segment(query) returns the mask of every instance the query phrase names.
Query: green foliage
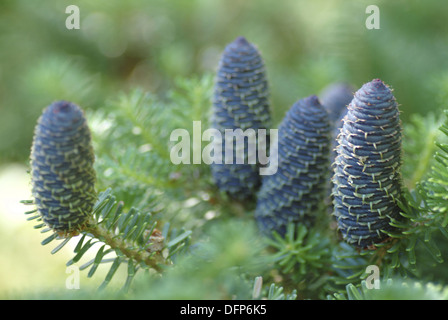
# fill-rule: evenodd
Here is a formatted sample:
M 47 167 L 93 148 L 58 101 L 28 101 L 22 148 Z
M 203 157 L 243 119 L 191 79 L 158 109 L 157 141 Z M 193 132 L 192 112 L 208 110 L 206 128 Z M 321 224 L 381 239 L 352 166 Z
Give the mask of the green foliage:
M 275 253 L 272 256 L 273 261 L 277 263 L 283 273 L 286 274 L 290 273 L 296 276 L 304 276 L 309 273 L 313 273 L 317 275 L 323 271 L 328 265 L 330 261 L 330 256 L 329 239 L 324 237 L 318 232 L 314 230 L 308 231 L 304 225 L 299 225 L 295 231 L 292 223 L 288 225 L 286 234 L 284 238 L 275 233 L 273 239 L 267 239 L 268 244 L 273 248 Z
M 265 268 L 265 261 L 263 257 L 263 245 L 261 240 L 257 235 L 253 222 L 221 221 L 210 227 L 190 248 L 189 252 L 178 259 L 173 267 L 167 270 L 163 277 L 152 277 L 145 282 L 140 282 L 136 287 L 136 293 L 139 298 L 151 299 L 251 299 L 251 283 L 246 279 L 251 279 Z M 152 287 L 158 290 L 146 290 Z
M 348 284 L 346 287 L 346 292 L 326 297 L 330 300 L 448 300 L 448 288 L 441 285 L 436 285 L 432 283 L 423 284 L 416 281 L 400 281 L 396 279 L 390 279 L 387 281 L 379 283 L 379 288 L 374 288 L 368 289 L 365 281 L 362 282 L 362 286 L 358 288 L 352 284 Z
M 444 119 L 440 116 L 437 120 L 435 113 L 429 113 L 424 116 L 417 114 L 411 115 L 409 121 L 405 123 L 403 135 L 404 143 L 402 175 L 403 175 L 405 185 L 410 189 L 414 189 L 417 183 L 428 176 L 431 167 L 435 161 L 434 154 L 436 150 L 437 146 L 435 142 L 442 138 L 441 132 L 439 129 Z
M 35 229 L 45 234 L 44 248 L 54 245 L 42 259 L 52 261 L 51 253 L 61 255 L 73 245 L 67 264 L 80 267 L 88 277 L 102 279 L 101 292 L 83 282 L 81 290 L 43 290 L 18 293 L 18 298 L 81 299 L 135 298 L 152 299 L 375 299 L 448 299 L 448 122 L 446 109 L 448 104 L 448 51 L 446 15 L 447 3 L 438 0 L 378 1 L 381 12 L 381 30 L 364 29 L 367 0 L 277 1 L 273 7 L 271 0 L 244 1 L 234 0 L 107 1 L 69 0 L 53 1 L 5 0 L 0 2 L 0 96 L 2 101 L 0 123 L 0 162 L 27 162 L 35 123 L 44 106 L 63 98 L 84 107 L 92 133 L 98 178 L 96 189 L 101 191 L 87 229 L 77 236 L 62 239 L 45 226 L 33 207 L 27 212 L 26 219 L 35 224 Z M 319 92 L 331 82 L 346 81 L 357 87 L 367 80 L 379 76 L 394 87 L 403 123 L 403 159 L 402 174 L 405 187 L 400 201 L 401 215 L 393 223 L 397 228 L 390 240 L 369 251 L 357 250 L 341 240 L 326 209 L 316 213 L 316 227 L 289 226 L 286 237 L 263 238 L 253 223 L 253 205 L 234 201 L 218 191 L 212 180 L 208 166 L 203 164 L 175 165 L 170 161 L 171 131 L 178 128 L 186 129 L 192 137 L 192 121 L 202 121 L 202 130 L 209 128 L 213 77 L 223 45 L 241 34 L 253 40 L 265 59 L 272 100 L 273 127 L 279 124 L 289 106 L 296 100 Z M 65 8 L 73 3 L 81 8 L 81 30 L 65 29 Z M 377 265 L 380 271 L 381 290 L 366 289 L 368 265 Z M 23 202 L 32 207 L 32 200 Z
M 434 116 L 430 114 L 425 118 L 418 116 L 414 117 L 411 123 L 406 125 L 404 135 L 405 163 L 403 173 L 403 177 L 410 189 L 404 189 L 400 203 L 402 219 L 392 222 L 400 231 L 395 233 L 391 233 L 392 241 L 381 244 L 377 250 L 358 253 L 346 246 L 336 254 L 338 263 L 336 267 L 345 272 L 337 272 L 338 276 L 333 278 L 336 285 L 350 284 L 350 292 L 354 295 L 353 287 L 359 288 L 359 282 L 355 285 L 349 282 L 354 279 L 366 279 L 365 269 L 367 265 L 379 265 L 381 272 L 381 278 L 385 281 L 392 278 L 417 279 L 421 281 L 435 281 L 439 283 L 446 283 L 446 277 L 442 271 L 446 266 L 446 242 L 448 238 L 446 214 L 446 178 L 447 168 L 445 144 L 440 142 L 447 138 L 446 122 L 439 128 L 443 134 L 438 134 Z M 373 299 L 386 298 L 381 295 L 366 295 Z M 420 292 L 423 298 L 427 296 L 420 291 L 415 291 L 413 297 L 417 298 Z M 395 293 L 403 288 L 394 287 Z
M 101 193 L 85 229 L 82 234 L 76 237 L 77 243 L 74 249 L 74 257 L 67 262 L 67 266 L 78 263 L 92 249 L 97 250 L 93 258 L 79 266 L 80 270 L 89 269 L 88 278 L 92 277 L 100 264 L 111 264 L 110 268 L 100 288 L 104 288 L 112 279 L 118 268 L 123 264 L 127 266 L 127 278 L 123 288 L 126 292 L 137 271 L 153 269 L 158 272 L 162 272 L 162 265 L 169 265 L 176 254 L 188 243 L 190 232 L 181 232 L 169 230 L 168 224 L 161 233 L 155 228 L 157 223 L 150 212 L 143 213 L 133 207 L 127 212 L 123 211 L 124 204 L 116 200 L 110 189 Z M 44 246 L 59 238 L 59 244 L 50 252 L 54 254 L 61 250 L 74 237 L 70 236 L 62 239 L 54 232 L 41 242 Z M 35 228 L 44 228 L 43 232 L 52 231 L 43 225 L 39 216 L 32 216 L 33 220 L 37 219 L 38 223 Z
M 170 91 L 165 99 L 152 95 L 140 89 L 134 90 L 128 94 L 121 94 L 117 101 L 111 102 L 107 109 L 107 115 L 104 109 L 92 114 L 94 143 L 96 141 L 96 151 L 102 155 L 97 162 L 97 170 L 107 170 L 104 181 L 105 187 L 112 185 L 121 189 L 129 190 L 133 187 L 150 185 L 159 190 L 189 185 L 185 183 L 190 179 L 199 175 L 204 171 L 204 166 L 172 166 L 170 158 L 170 135 L 172 131 L 179 128 L 187 130 L 193 136 L 192 126 L 194 121 L 201 121 L 204 130 L 207 128 L 212 79 L 209 75 L 202 78 L 189 81 L 183 80 L 178 80 L 176 90 Z M 191 150 L 191 154 L 196 150 Z
M 354 2 L 350 0 L 278 1 L 273 8 L 271 0 L 263 0 L 242 2 L 237 0 L 145 1 L 108 1 L 68 0 L 31 2 L 27 0 L 4 0 L 0 5 L 0 48 L 0 93 L 2 104 L 0 151 L 1 161 L 26 161 L 32 135 L 32 127 L 40 112 L 41 106 L 65 98 L 89 109 L 101 109 L 105 99 L 120 90 L 140 85 L 150 92 L 164 92 L 173 86 L 173 79 L 214 71 L 222 46 L 241 34 L 255 40 L 269 65 L 268 78 L 274 84 L 271 88 L 274 119 L 279 120 L 290 105 L 299 98 L 315 94 L 330 82 L 348 80 L 356 86 L 378 75 L 398 88 L 396 98 L 404 106 L 403 118 L 415 113 L 437 112 L 437 106 L 446 104 L 446 53 L 448 44 L 442 40 L 448 31 L 444 22 L 447 3 L 437 0 L 397 2 L 376 1 L 381 11 L 381 29 L 370 31 L 364 28 L 368 0 Z M 67 30 L 65 26 L 65 8 L 73 4 L 79 6 L 81 14 L 81 30 Z
M 212 80 L 210 76 L 178 80 L 177 85 L 166 97 L 156 96 L 141 89 L 119 94 L 107 107 L 87 114 L 92 131 L 98 176 L 98 188 L 102 190 L 86 230 L 79 236 L 60 240 L 56 234 L 51 234 L 41 244 L 58 243 L 50 252 L 54 254 L 67 248 L 67 243 L 75 242 L 73 255 L 66 265 L 77 265 L 91 277 L 97 277 L 100 266 L 108 266 L 101 288 L 107 289 L 96 297 L 105 298 L 182 299 L 391 299 L 401 298 L 446 299 L 446 262 L 448 232 L 446 215 L 448 187 L 448 149 L 445 140 L 448 136 L 448 120 L 437 130 L 439 123 L 433 115 L 414 117 L 404 124 L 404 163 L 403 178 L 407 183 L 400 201 L 401 217 L 392 222 L 399 230 L 389 234 L 392 240 L 377 245 L 376 250 L 358 250 L 341 241 L 324 204 L 316 214 L 316 226 L 311 227 L 288 225 L 286 236 L 263 237 L 256 228 L 251 205 L 235 202 L 219 192 L 211 181 L 209 168 L 205 165 L 175 165 L 171 163 L 169 137 L 172 129 L 185 128 L 192 134 L 192 121 L 201 120 L 205 130 L 208 117 Z M 368 275 L 365 268 L 370 265 L 379 266 L 382 290 L 365 288 Z M 120 273 L 126 274 L 119 293 L 108 287 Z M 34 211 L 30 209 L 28 220 L 37 221 L 36 228 L 49 232 Z M 406 281 L 412 284 L 408 288 L 400 284 Z M 92 292 L 84 288 L 86 297 Z M 414 287 L 415 281 L 423 284 Z M 399 295 L 406 288 L 406 295 Z
M 297 296 L 295 289 L 294 291 L 293 289 L 292 293 L 286 294 L 283 292 L 283 287 L 279 287 L 274 284 L 272 284 L 269 288 L 268 294 L 267 295 L 267 299 L 270 300 L 295 300 Z
M 432 167 L 429 179 L 424 185 L 426 192 L 429 196 L 427 203 L 433 213 L 443 219 L 441 222 L 442 227 L 446 227 L 448 223 L 448 216 L 446 215 L 448 208 L 448 175 L 447 171 L 448 165 L 448 146 L 446 138 L 444 141 L 438 141 L 436 144 L 438 149 L 434 157 L 436 161 Z M 445 116 L 445 122 L 440 128 L 440 130 L 444 135 L 448 137 L 448 120 Z M 445 111 L 445 115 L 448 115 L 448 111 Z

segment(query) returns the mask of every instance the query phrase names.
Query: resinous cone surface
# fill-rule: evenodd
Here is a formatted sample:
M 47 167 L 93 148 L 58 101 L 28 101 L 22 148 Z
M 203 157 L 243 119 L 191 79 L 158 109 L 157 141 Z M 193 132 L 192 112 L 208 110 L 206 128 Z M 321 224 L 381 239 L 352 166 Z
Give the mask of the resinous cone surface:
M 383 241 L 388 238 L 386 232 L 394 229 L 390 224 L 390 220 L 399 218 L 399 208 L 397 204 L 401 190 L 401 127 L 398 106 L 390 88 L 379 79 L 375 79 L 363 85 L 356 93 L 343 120 L 343 125 L 338 137 L 337 156 L 335 161 L 333 181 L 334 213 L 338 222 L 339 229 L 347 242 L 361 248 L 365 248 Z
M 329 175 L 330 137 L 331 128 L 329 123 L 328 114 L 315 95 L 310 97 L 297 101 L 288 111 L 279 127 L 278 156 L 278 169 L 276 173 L 264 176 L 262 186 L 259 193 L 255 215 L 258 225 L 263 234 L 269 235 L 274 231 L 284 236 L 288 223 L 301 223 L 309 226 L 313 224 L 319 203 L 323 202 L 326 192 L 326 187 Z
M 260 185 L 261 180 L 258 163 L 250 164 L 248 160 L 248 143 L 238 150 L 233 149 L 233 164 L 224 164 L 225 140 L 225 129 L 240 130 L 254 129 L 256 134 L 258 129 L 270 129 L 271 117 L 269 107 L 269 96 L 268 83 L 263 60 L 257 48 L 243 37 L 239 37 L 234 41 L 227 45 L 223 53 L 219 64 L 214 91 L 213 110 L 211 121 L 213 128 L 218 129 L 223 138 L 222 142 L 223 160 L 221 164 L 211 164 L 212 175 L 219 189 L 238 199 L 252 198 Z M 242 164 L 236 164 L 237 153 L 244 160 Z M 227 147 L 231 146 L 232 140 L 227 140 Z M 259 145 L 256 147 L 265 147 Z
M 91 213 L 96 197 L 94 186 L 96 179 L 93 167 L 94 159 L 90 133 L 82 110 L 75 104 L 64 101 L 58 101 L 46 108 L 37 123 L 31 152 L 31 180 L 33 197 L 39 213 L 46 224 L 55 231 L 62 233 L 75 232 L 81 228 L 87 217 Z

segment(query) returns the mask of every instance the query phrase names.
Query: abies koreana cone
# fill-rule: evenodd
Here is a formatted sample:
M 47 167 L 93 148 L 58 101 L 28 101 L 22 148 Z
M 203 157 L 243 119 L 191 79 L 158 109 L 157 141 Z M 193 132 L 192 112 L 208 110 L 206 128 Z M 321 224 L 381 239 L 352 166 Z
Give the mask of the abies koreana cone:
M 33 143 L 31 151 L 31 172 L 32 194 L 39 214 L 46 225 L 61 235 L 76 234 L 84 228 L 87 219 L 91 213 L 96 199 L 95 185 L 96 177 L 93 166 L 94 158 L 90 132 L 82 110 L 75 104 L 65 101 L 57 101 L 46 108 L 39 119 L 35 129 Z
M 264 176 L 261 188 L 259 193 L 255 215 L 259 228 L 264 234 L 269 236 L 274 231 L 284 237 L 288 223 L 301 224 L 309 227 L 313 225 L 316 219 L 316 213 L 320 204 L 325 197 L 330 165 L 329 161 L 331 144 L 330 140 L 331 130 L 328 114 L 316 96 L 310 96 L 295 103 L 286 114 L 278 130 L 278 168 L 276 173 Z
M 269 107 L 269 98 L 268 83 L 263 60 L 257 48 L 243 37 L 239 37 L 226 46 L 219 64 L 215 83 L 211 121 L 212 127 L 220 132 L 224 137 L 226 129 L 245 131 L 252 128 L 256 133 L 258 129 L 270 129 L 271 117 Z M 232 163 L 211 163 L 211 169 L 214 180 L 219 189 L 233 198 L 241 200 L 253 198 L 261 183 L 261 178 L 259 172 L 259 163 L 248 163 L 248 143 L 238 149 L 234 151 Z M 223 160 L 226 146 L 233 145 L 233 141 L 222 141 Z M 238 163 L 235 158 L 237 154 L 244 154 L 243 160 Z M 265 154 L 269 146 L 257 143 L 257 148 L 264 148 Z M 270 141 L 267 136 L 266 141 Z
M 361 248 L 369 248 L 390 238 L 388 234 L 395 229 L 390 223 L 399 218 L 400 212 L 397 202 L 401 193 L 401 145 L 402 139 L 398 105 L 390 88 L 379 79 L 375 79 L 363 85 L 355 94 L 353 99 L 349 105 L 338 139 L 337 154 L 334 165 L 333 188 L 333 194 L 334 214 L 343 237 L 348 243 Z

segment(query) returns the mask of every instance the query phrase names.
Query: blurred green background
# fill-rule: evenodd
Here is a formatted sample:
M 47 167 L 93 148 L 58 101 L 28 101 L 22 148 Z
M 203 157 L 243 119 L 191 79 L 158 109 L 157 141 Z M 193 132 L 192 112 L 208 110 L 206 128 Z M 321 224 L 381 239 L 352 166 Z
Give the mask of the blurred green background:
M 448 77 L 447 2 L 434 0 L 357 1 L 243 0 L 137 0 L 123 1 L 99 0 L 95 1 L 3 0 L 0 4 L 0 95 L 1 106 L 0 129 L 0 154 L 3 161 L 24 161 L 28 155 L 35 121 L 45 106 L 57 99 L 73 100 L 84 108 L 103 108 L 107 99 L 114 98 L 117 91 L 136 86 L 161 94 L 170 87 L 175 77 L 182 76 L 188 77 L 214 71 L 224 46 L 241 34 L 258 46 L 264 57 L 270 81 L 274 116 L 278 120 L 295 100 L 309 94 L 317 94 L 323 86 L 333 81 L 347 81 L 357 87 L 377 77 L 394 87 L 405 118 L 411 112 L 425 113 L 440 106 L 434 81 Z M 74 4 L 80 8 L 81 27 L 78 31 L 65 28 L 66 6 Z M 380 7 L 380 30 L 368 30 L 365 26 L 366 8 L 371 3 Z
M 115 98 L 117 93 L 138 86 L 163 96 L 177 77 L 191 77 L 214 72 L 223 48 L 238 36 L 243 35 L 260 49 L 264 58 L 270 83 L 273 118 L 277 123 L 290 106 L 299 98 L 318 93 L 331 82 L 344 81 L 358 87 L 374 78 L 380 78 L 392 87 L 401 108 L 404 122 L 413 112 L 422 114 L 447 108 L 448 94 L 448 2 L 437 0 L 398 0 L 390 1 L 358 0 L 316 0 L 312 1 L 290 0 L 132 0 L 127 1 L 109 0 L 82 1 L 68 0 L 1 0 L 0 5 L 0 179 L 1 184 L 0 229 L 0 292 L 25 287 L 41 286 L 59 278 L 52 271 L 60 256 L 48 258 L 48 248 L 41 248 L 29 224 L 24 226 L 19 201 L 30 197 L 28 177 L 26 171 L 34 126 L 43 108 L 55 100 L 64 99 L 73 101 L 86 109 L 106 108 L 109 100 Z M 80 30 L 69 30 L 65 27 L 66 7 L 74 4 L 80 8 Z M 365 27 L 366 7 L 373 4 L 380 8 L 380 30 L 369 30 Z M 21 241 L 9 241 L 11 236 Z

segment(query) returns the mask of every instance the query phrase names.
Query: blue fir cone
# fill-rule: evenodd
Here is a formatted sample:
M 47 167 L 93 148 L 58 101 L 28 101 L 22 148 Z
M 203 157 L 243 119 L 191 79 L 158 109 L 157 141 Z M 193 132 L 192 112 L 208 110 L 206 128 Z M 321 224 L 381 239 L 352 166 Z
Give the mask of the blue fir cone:
M 215 82 L 211 122 L 213 128 L 218 129 L 224 138 L 225 129 L 240 129 L 244 131 L 248 129 L 254 129 L 256 134 L 258 129 L 269 129 L 271 122 L 271 117 L 269 107 L 269 94 L 267 77 L 263 60 L 257 48 L 243 37 L 238 37 L 236 40 L 226 46 L 220 61 Z M 261 184 L 261 180 L 258 163 L 252 164 L 248 162 L 248 147 L 247 142 L 242 150 L 245 157 L 239 155 L 245 162 L 236 165 L 237 152 L 241 152 L 241 150 L 234 150 L 232 164 L 224 164 L 225 139 L 222 139 L 223 163 L 211 163 L 211 171 L 216 184 L 220 190 L 225 192 L 232 197 L 241 200 L 253 197 Z M 268 130 L 266 140 L 269 141 Z
M 347 108 L 348 104 L 352 101 L 355 89 L 350 85 L 346 83 L 341 83 L 333 83 L 324 88 L 320 94 L 319 97 L 321 104 L 324 106 L 328 113 L 330 122 L 336 127 L 341 127 L 342 123 L 341 119 L 344 117 L 347 112 Z
M 262 185 L 258 195 L 258 199 L 255 214 L 256 221 L 262 233 L 268 236 L 274 231 L 284 236 L 288 223 L 299 223 L 309 226 L 313 225 L 316 211 L 326 194 L 327 181 L 329 173 L 330 135 L 331 129 L 327 112 L 316 96 L 310 96 L 295 103 L 286 114 L 278 130 L 278 169 L 276 173 L 264 176 Z
M 321 103 L 325 108 L 328 111 L 330 123 L 333 128 L 333 150 L 336 146 L 336 138 L 342 126 L 342 120 L 347 113 L 349 104 L 352 100 L 354 95 L 355 89 L 350 85 L 346 83 L 332 83 L 323 89 L 320 95 L 320 99 Z
M 346 115 L 348 110 L 347 107 L 352 100 L 355 90 L 351 85 L 341 82 L 335 82 L 325 87 L 320 94 L 320 101 L 327 111 L 329 115 L 330 124 L 332 128 L 331 145 L 331 151 L 330 162 L 333 163 L 337 155 L 336 151 L 337 141 L 337 137 L 342 126 L 342 120 Z M 331 187 L 329 187 L 327 192 L 331 193 Z M 328 202 L 331 202 L 331 194 L 328 199 Z
M 37 209 L 45 224 L 61 235 L 75 235 L 83 228 L 88 217 L 91 213 L 96 199 L 95 185 L 96 177 L 93 166 L 94 160 L 94 153 L 92 148 L 90 131 L 82 110 L 75 104 L 64 101 L 59 101 L 52 104 L 44 110 L 36 125 L 31 153 L 31 174 L 32 192 Z
M 343 120 L 343 126 L 338 137 L 337 156 L 335 162 L 333 180 L 333 194 L 334 214 L 337 219 L 339 229 L 347 242 L 359 248 L 370 248 L 379 243 L 386 241 L 389 237 L 386 233 L 395 230 L 390 223 L 392 219 L 398 219 L 400 215 L 400 210 L 397 203 L 401 193 L 401 125 L 399 114 L 398 105 L 389 87 L 378 78 L 365 84 L 356 93 Z

